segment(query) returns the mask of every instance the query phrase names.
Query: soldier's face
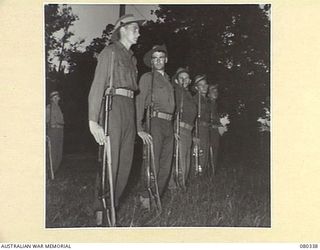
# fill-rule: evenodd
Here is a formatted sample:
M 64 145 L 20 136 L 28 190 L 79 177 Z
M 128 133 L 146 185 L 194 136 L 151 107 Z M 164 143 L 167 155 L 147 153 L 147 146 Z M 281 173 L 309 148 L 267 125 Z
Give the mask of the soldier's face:
M 204 79 L 200 81 L 199 81 L 197 85 L 197 88 L 201 95 L 206 95 L 208 91 L 208 85 L 206 80 Z
M 185 72 L 183 72 L 179 74 L 177 78 L 178 82 L 179 85 L 185 88 L 187 88 L 190 84 L 191 82 L 189 74 Z
M 57 104 L 59 103 L 60 99 L 61 99 L 59 95 L 55 95 L 57 96 L 52 97 L 51 101 L 52 99 L 52 103 L 53 102 Z
M 132 23 L 127 25 L 123 27 L 122 27 L 124 32 L 123 33 L 123 37 L 131 44 L 136 44 L 138 39 L 140 35 L 139 30 L 139 25 L 136 23 Z
M 167 58 L 165 53 L 163 52 L 155 52 L 152 54 L 151 63 L 152 64 L 154 69 L 159 70 L 164 70 L 165 66 L 165 65 L 167 62 Z
M 209 94 L 208 92 L 209 98 L 213 99 L 217 99 L 218 97 L 218 89 L 214 88 L 210 88 L 212 89 L 209 89 Z

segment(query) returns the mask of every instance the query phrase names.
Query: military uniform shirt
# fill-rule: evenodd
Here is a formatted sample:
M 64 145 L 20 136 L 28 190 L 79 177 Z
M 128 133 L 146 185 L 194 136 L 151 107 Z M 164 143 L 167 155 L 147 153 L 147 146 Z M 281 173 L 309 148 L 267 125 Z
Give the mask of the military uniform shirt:
M 193 98 L 190 92 L 185 89 L 177 84 L 174 84 L 175 93 L 176 107 L 176 112 L 180 112 L 182 98 L 183 98 L 182 109 L 182 114 L 180 115 L 181 119 L 180 121 L 188 124 L 193 126 L 194 124 L 195 119 L 197 115 L 197 104 Z
M 200 122 L 203 122 L 210 123 L 211 114 L 210 105 L 209 99 L 205 97 L 201 96 L 201 103 L 200 118 Z M 194 97 L 194 99 L 197 103 L 198 106 L 198 95 L 197 93 Z
M 169 76 L 165 73 L 164 75 L 156 71 L 154 72 L 153 91 L 153 110 L 162 112 L 170 114 L 174 113 L 175 106 L 174 95 L 174 91 L 172 86 L 169 80 Z M 140 92 L 137 96 L 136 101 L 137 128 L 138 132 L 143 130 L 142 122 L 144 114 L 144 111 L 147 106 L 151 104 L 151 92 L 152 76 L 152 72 L 148 72 L 143 74 L 139 82 L 139 86 Z
M 214 125 L 221 125 L 220 122 L 219 116 L 218 113 L 217 104 L 215 100 L 210 100 L 211 114 L 211 123 Z
M 137 82 L 136 83 L 137 75 L 137 69 L 136 64 L 137 62 L 131 50 L 127 50 L 122 43 L 116 41 L 116 42 L 104 48 L 98 57 L 98 62 L 96 67 L 94 79 L 91 87 L 88 99 L 89 103 L 89 120 L 93 121 L 98 122 L 101 105 L 105 89 L 109 86 L 111 63 L 112 51 L 114 51 L 113 84 L 113 88 L 123 88 L 134 91 L 138 89 Z
M 49 123 L 49 126 L 53 126 L 60 125 L 60 126 L 64 125 L 64 120 L 62 112 L 59 106 L 60 105 L 54 104 L 56 103 L 51 103 L 46 106 L 46 123 Z

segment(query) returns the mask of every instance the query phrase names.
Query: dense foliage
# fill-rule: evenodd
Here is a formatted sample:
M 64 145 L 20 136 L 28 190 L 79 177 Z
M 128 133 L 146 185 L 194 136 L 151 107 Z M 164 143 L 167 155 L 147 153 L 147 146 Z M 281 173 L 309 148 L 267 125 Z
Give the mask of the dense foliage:
M 169 61 L 167 65 L 167 71 L 171 76 L 179 66 L 189 67 L 193 77 L 197 74 L 204 73 L 208 75 L 210 84 L 218 83 L 220 92 L 219 105 L 221 113 L 229 113 L 231 118 L 230 135 L 235 136 L 233 140 L 242 141 L 240 137 L 253 136 L 258 126 L 257 119 L 265 107 L 270 108 L 270 22 L 269 17 L 270 5 L 237 5 L 160 5 L 156 11 L 157 21 L 148 21 L 146 25 L 141 28 L 141 36 L 138 44 L 132 47 L 138 60 L 139 75 L 148 70 L 143 64 L 142 59 L 144 54 L 155 44 L 166 43 L 169 53 Z M 69 39 L 73 34 L 69 32 L 69 27 L 79 18 L 73 14 L 70 6 L 51 4 L 45 6 L 46 47 L 47 79 L 47 90 L 49 91 L 54 88 L 59 89 L 63 95 L 63 109 L 66 120 L 66 150 L 88 150 L 93 144 L 87 129 L 87 97 L 94 73 L 97 55 L 110 40 L 113 24 L 107 24 L 100 37 L 94 38 L 84 51 L 77 49 L 82 42 L 71 44 Z M 54 68 L 48 57 L 51 52 L 59 59 L 58 67 Z M 63 32 L 62 38 L 58 39 L 53 34 L 59 30 Z M 60 65 L 67 65 L 65 69 Z M 241 135 L 237 132 L 241 130 Z

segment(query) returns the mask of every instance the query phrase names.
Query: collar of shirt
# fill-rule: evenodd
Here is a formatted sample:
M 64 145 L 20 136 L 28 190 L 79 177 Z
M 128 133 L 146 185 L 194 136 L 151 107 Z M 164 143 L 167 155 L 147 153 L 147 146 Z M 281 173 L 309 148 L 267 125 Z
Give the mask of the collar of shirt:
M 157 72 L 163 76 L 164 76 L 165 72 L 164 71 L 160 71 L 156 70 L 156 72 Z
M 116 47 L 118 47 L 121 51 L 122 49 L 125 53 L 129 53 L 130 56 L 133 56 L 133 52 L 130 48 L 129 50 L 125 48 L 125 47 L 121 42 L 117 41 L 114 42 L 114 43 Z
M 191 94 L 189 90 L 175 83 L 173 83 L 173 86 L 176 92 L 177 92 L 180 96 L 183 91 L 183 95 L 186 97 L 184 98 L 189 98 L 193 99 Z
M 163 74 L 155 70 L 154 73 L 155 73 L 155 77 L 163 77 L 167 80 L 169 81 L 170 85 L 171 86 L 172 86 L 170 82 L 170 78 L 168 74 L 165 72 L 163 72 Z
M 54 108 L 60 107 L 59 106 L 59 104 L 54 103 L 56 102 L 51 102 L 50 105 Z

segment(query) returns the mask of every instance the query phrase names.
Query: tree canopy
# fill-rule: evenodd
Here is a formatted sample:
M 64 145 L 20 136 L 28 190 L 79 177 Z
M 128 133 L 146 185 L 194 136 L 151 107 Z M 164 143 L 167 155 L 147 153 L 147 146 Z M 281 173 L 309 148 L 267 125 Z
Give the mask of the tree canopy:
M 52 70 L 52 56 L 58 57 L 59 61 L 58 71 L 61 72 L 62 61 L 67 59 L 68 53 L 68 49 L 66 48 L 66 44 L 70 43 L 70 39 L 74 34 L 68 30 L 79 17 L 73 13 L 71 7 L 66 5 L 51 4 L 47 4 L 45 7 L 45 41 L 46 45 L 45 49 L 46 53 L 46 61 L 47 65 L 46 69 L 50 71 Z M 79 42 L 74 44 L 70 44 L 69 50 L 73 50 L 78 47 Z M 61 37 L 57 36 L 56 33 L 62 31 Z
M 154 44 L 167 44 L 169 59 L 166 70 L 172 76 L 178 67 L 188 67 L 193 77 L 197 74 L 203 73 L 207 74 L 210 84 L 218 83 L 220 95 L 219 101 L 220 111 L 229 113 L 236 122 L 232 123 L 235 127 L 237 122 L 244 124 L 252 124 L 246 127 L 252 128 L 256 124 L 257 117 L 265 105 L 269 106 L 270 88 L 270 21 L 268 13 L 271 5 L 245 4 L 232 5 L 228 4 L 222 5 L 159 5 L 159 9 L 153 12 L 157 17 L 157 21 L 149 21 L 141 28 L 139 42 L 132 47 L 138 60 L 139 76 L 149 69 L 143 64 L 143 56 Z M 64 75 L 64 83 L 62 87 L 65 93 L 65 100 L 66 112 L 71 115 L 70 121 L 80 121 L 83 125 L 83 129 L 87 129 L 87 97 L 94 73 L 97 54 L 109 43 L 114 24 L 106 24 L 106 28 L 102 31 L 101 36 L 93 39 L 83 52 L 77 49 L 78 44 L 66 47 L 69 39 L 73 34 L 69 32 L 69 28 L 78 17 L 72 13 L 71 7 L 66 5 L 45 5 L 45 23 L 46 61 L 49 66 L 48 53 L 54 50 L 60 61 L 67 60 L 69 67 L 69 72 Z M 64 34 L 60 40 L 52 35 L 60 29 Z M 73 112 L 75 107 L 81 107 L 81 112 Z
M 151 22 L 142 29 L 140 43 L 140 58 L 153 44 L 166 43 L 169 53 L 168 72 L 172 75 L 177 68 L 181 66 L 189 67 L 193 76 L 200 73 L 206 73 L 210 83 L 219 83 L 221 96 L 220 100 L 225 112 L 236 113 L 241 105 L 245 111 L 252 112 L 256 115 L 261 109 L 261 103 L 265 103 L 270 94 L 270 22 L 268 14 L 271 5 L 161 5 L 155 12 L 158 18 L 155 23 Z

